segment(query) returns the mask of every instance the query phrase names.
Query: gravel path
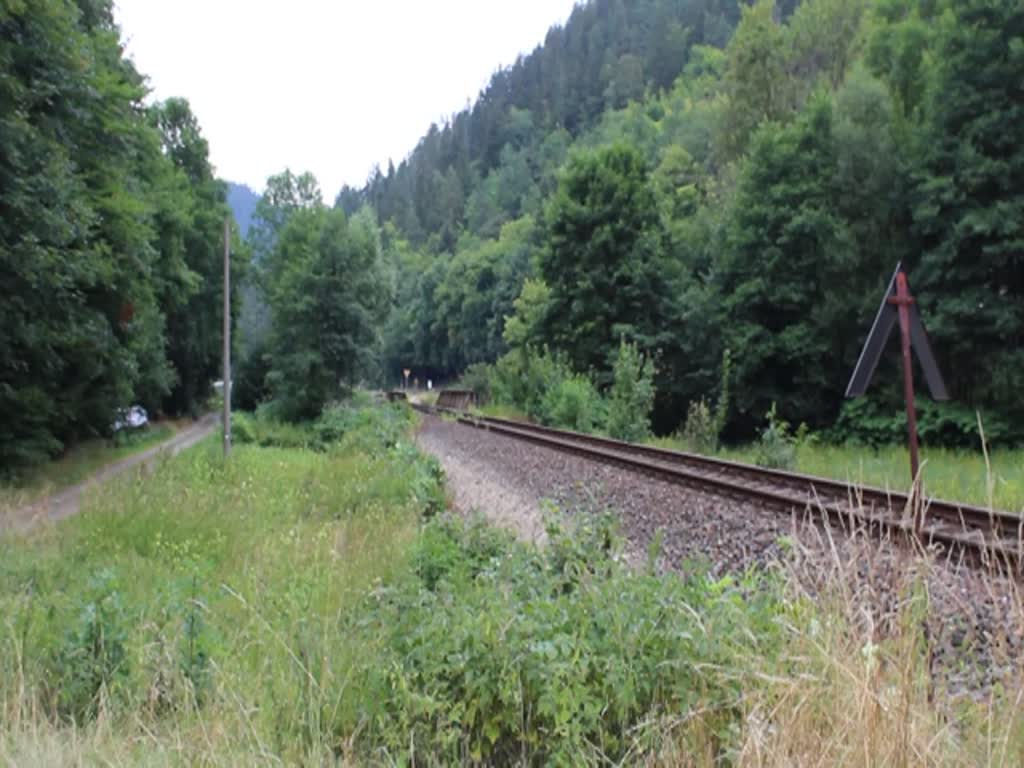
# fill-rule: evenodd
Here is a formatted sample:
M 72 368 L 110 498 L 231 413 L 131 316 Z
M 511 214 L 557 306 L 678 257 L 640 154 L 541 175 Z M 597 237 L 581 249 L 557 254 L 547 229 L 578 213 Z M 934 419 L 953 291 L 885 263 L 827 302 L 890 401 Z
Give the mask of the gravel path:
M 813 599 L 822 591 L 845 585 L 846 614 L 854 618 L 866 643 L 888 634 L 901 619 L 905 597 L 915 584 L 926 591 L 932 608 L 925 627 L 932 641 L 934 677 L 955 692 L 979 693 L 1006 676 L 1024 675 L 1024 604 L 1015 582 L 909 551 L 904 546 L 849 536 L 803 519 L 647 477 L 626 470 L 426 415 L 419 435 L 420 447 L 441 459 L 460 512 L 479 509 L 528 540 L 538 528 L 543 504 L 551 503 L 567 514 L 608 511 L 617 515 L 632 558 L 642 558 L 655 538 L 659 539 L 660 565 L 667 569 L 684 569 L 689 561 L 705 562 L 715 576 L 752 567 L 784 567 L 795 576 L 793 583 Z
M 0 520 L 0 533 L 8 531 L 24 532 L 44 522 L 56 522 L 78 513 L 84 491 L 91 486 L 103 483 L 135 467 L 146 467 L 164 456 L 173 456 L 203 440 L 217 428 L 219 421 L 217 414 L 208 414 L 191 426 L 179 432 L 169 439 L 140 453 L 132 455 L 104 467 L 88 479 L 51 496 L 44 497 Z

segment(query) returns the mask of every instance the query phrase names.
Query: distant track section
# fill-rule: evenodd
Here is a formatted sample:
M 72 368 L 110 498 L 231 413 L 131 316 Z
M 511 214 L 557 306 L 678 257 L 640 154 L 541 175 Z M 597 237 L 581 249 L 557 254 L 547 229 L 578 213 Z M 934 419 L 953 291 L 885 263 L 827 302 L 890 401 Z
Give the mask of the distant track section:
M 502 419 L 474 415 L 457 410 L 416 406 L 420 411 L 449 414 L 463 424 L 623 468 L 659 479 L 741 500 L 752 501 L 788 512 L 811 512 L 834 524 L 867 528 L 874 532 L 914 538 L 915 530 L 912 499 L 908 495 L 829 479 L 615 440 L 609 438 Z M 1024 517 L 1017 514 L 943 500 L 926 500 L 921 511 L 920 540 L 993 563 L 1019 570 L 1024 559 Z

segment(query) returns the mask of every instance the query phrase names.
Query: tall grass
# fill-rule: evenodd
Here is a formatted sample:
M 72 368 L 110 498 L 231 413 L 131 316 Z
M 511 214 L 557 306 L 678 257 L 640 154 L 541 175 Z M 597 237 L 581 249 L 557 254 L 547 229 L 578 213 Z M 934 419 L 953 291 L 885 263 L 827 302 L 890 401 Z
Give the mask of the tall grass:
M 948 604 L 940 610 L 937 584 L 957 585 L 959 581 L 943 564 L 873 540 L 855 538 L 836 543 L 825 537 L 808 546 L 797 542 L 795 557 L 786 565 L 787 602 L 802 607 L 786 619 L 783 664 L 763 671 L 765 684 L 749 692 L 744 703 L 744 733 L 738 744 L 737 764 L 756 766 L 880 765 L 889 766 L 1013 766 L 1024 762 L 1024 686 L 1019 651 L 1011 650 L 1024 628 L 1024 605 L 1016 585 L 994 572 L 965 571 L 961 576 L 965 603 L 990 597 L 1000 606 L 996 620 L 1008 629 L 988 628 L 987 653 L 965 646 L 953 654 L 948 644 Z M 992 685 L 983 684 L 983 663 L 1002 670 Z M 962 673 L 975 666 L 972 684 L 964 686 Z
M 982 451 L 925 447 L 921 454 L 922 467 L 921 471 L 925 492 L 930 496 L 1017 512 L 1024 511 L 1024 449 L 1000 449 L 989 453 L 989 462 Z M 906 449 L 900 445 L 875 448 L 863 446 L 840 446 L 812 441 L 794 445 L 796 471 L 903 492 L 910 489 L 909 461 Z M 737 447 L 722 447 L 714 455 L 737 461 L 755 463 L 758 457 L 757 445 Z M 661 447 L 685 451 L 690 448 L 681 438 L 656 438 L 650 442 Z
M 128 763 L 146 762 L 161 753 L 172 762 L 237 764 L 274 756 L 291 763 L 338 748 L 331 723 L 358 721 L 356 714 L 345 715 L 348 665 L 361 651 L 337 630 L 340 617 L 376 583 L 400 578 L 423 504 L 416 487 L 423 467 L 388 452 L 378 457 L 342 448 L 322 453 L 240 446 L 226 465 L 212 441 L 167 462 L 150 479 L 113 483 L 93 493 L 82 516 L 25 538 L 0 539 L 0 762 L 24 764 L 53 754 L 55 763 L 75 762 L 92 748 Z

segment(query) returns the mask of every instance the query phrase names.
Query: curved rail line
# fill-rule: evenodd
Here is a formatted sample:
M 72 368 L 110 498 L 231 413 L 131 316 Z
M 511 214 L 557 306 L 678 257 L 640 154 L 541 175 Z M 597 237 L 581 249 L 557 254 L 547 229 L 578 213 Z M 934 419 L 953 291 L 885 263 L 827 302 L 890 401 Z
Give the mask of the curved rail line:
M 661 479 L 736 499 L 753 501 L 789 512 L 811 512 L 834 524 L 862 526 L 880 533 L 914 537 L 913 501 L 910 495 L 813 476 L 772 469 L 694 454 L 615 440 L 609 438 L 445 409 L 416 406 L 420 411 L 453 415 L 460 423 L 620 467 Z M 1024 562 L 1024 516 L 950 501 L 931 499 L 920 505 L 920 539 L 927 544 L 940 544 L 948 550 L 963 551 L 988 563 L 995 561 L 1019 569 Z

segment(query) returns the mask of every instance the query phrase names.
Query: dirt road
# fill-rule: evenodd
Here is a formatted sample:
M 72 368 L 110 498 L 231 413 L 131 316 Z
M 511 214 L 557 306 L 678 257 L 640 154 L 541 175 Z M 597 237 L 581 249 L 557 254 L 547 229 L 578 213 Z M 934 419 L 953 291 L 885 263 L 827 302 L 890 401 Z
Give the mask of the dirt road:
M 0 533 L 11 531 L 24 532 L 37 525 L 46 522 L 56 522 L 78 513 L 84 491 L 94 484 L 101 484 L 133 468 L 152 464 L 162 457 L 173 456 L 203 440 L 217 428 L 219 421 L 218 414 L 208 414 L 191 426 L 179 432 L 166 441 L 144 451 L 125 458 L 103 468 L 83 482 L 47 497 L 42 498 L 0 520 Z

